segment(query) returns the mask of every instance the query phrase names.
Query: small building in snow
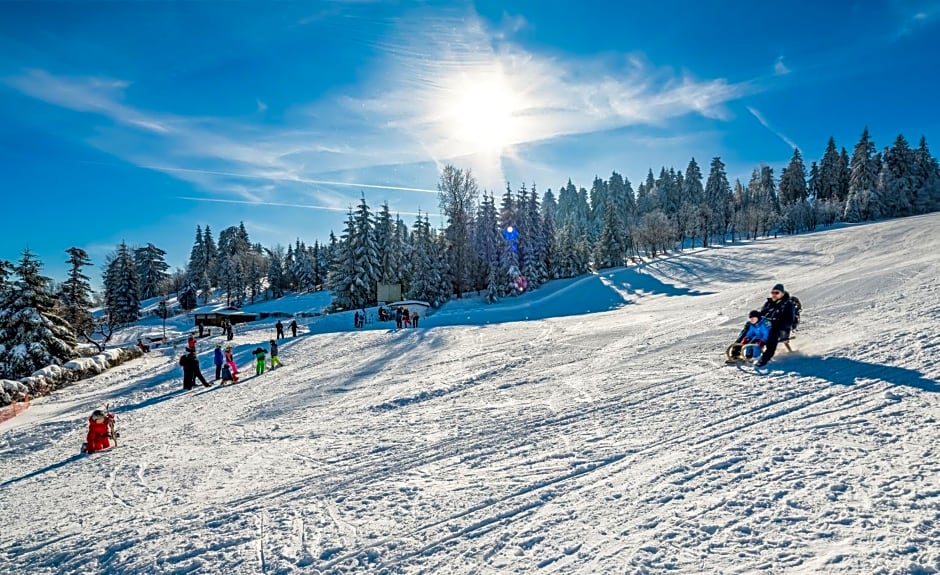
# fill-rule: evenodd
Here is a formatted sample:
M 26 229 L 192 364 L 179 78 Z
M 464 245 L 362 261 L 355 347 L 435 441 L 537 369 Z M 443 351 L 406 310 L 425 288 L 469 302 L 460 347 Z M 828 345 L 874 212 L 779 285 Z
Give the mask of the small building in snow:
M 216 305 L 212 306 L 205 306 L 195 309 L 190 312 L 193 315 L 195 327 L 201 327 L 214 326 L 221 327 L 226 321 L 232 324 L 247 323 L 257 319 L 257 314 L 245 312 L 232 306 Z

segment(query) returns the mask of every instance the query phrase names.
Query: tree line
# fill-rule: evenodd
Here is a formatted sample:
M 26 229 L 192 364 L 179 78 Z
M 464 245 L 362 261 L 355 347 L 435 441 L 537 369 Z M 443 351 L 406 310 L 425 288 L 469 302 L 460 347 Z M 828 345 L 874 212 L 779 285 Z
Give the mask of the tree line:
M 37 368 L 72 357 L 78 340 L 102 344 L 116 327 L 138 320 L 143 299 L 162 298 L 187 311 L 217 298 L 233 307 L 294 292 L 332 289 L 334 309 L 356 309 L 377 304 L 376 283 L 400 284 L 404 297 L 438 305 L 472 291 L 492 302 L 534 288 L 552 279 L 566 278 L 677 250 L 779 234 L 793 234 L 840 222 L 857 222 L 922 214 L 940 209 L 940 167 L 923 137 L 914 149 L 901 134 L 879 153 L 866 128 L 850 154 L 830 137 L 823 156 L 807 168 L 799 148 L 777 177 L 769 165 L 755 167 L 747 183 L 729 181 L 722 159 L 712 157 L 706 177 L 693 157 L 684 170 L 662 167 L 656 176 L 651 168 L 637 186 L 615 171 L 606 179 L 595 177 L 589 190 L 569 181 L 555 194 L 550 188 L 540 195 L 535 185 L 507 186 L 501 194 L 480 189 L 470 170 L 444 166 L 438 184 L 442 228 L 431 227 L 428 213 L 419 214 L 410 227 L 385 204 L 374 212 L 363 194 L 357 207 L 349 209 L 341 236 L 309 246 L 299 239 L 285 247 L 252 243 L 244 224 L 223 229 L 216 238 L 208 226 L 197 226 L 187 268 L 170 273 L 165 251 L 152 244 L 134 248 L 123 242 L 105 259 L 102 294 L 94 294 L 84 268 L 92 264 L 86 251 L 76 247 L 66 250 L 70 267 L 67 279 L 59 285 L 41 274 L 42 264 L 27 250 L 16 265 L 0 260 L 0 378 L 27 375 Z

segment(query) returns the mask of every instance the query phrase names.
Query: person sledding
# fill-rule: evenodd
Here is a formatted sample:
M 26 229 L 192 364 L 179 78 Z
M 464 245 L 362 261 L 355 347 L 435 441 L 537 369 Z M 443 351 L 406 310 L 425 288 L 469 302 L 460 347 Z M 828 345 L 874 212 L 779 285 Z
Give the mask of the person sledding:
M 767 300 L 760 311 L 762 317 L 770 323 L 770 329 L 762 355 L 756 364 L 757 368 L 765 366 L 775 354 L 777 344 L 782 342 L 789 348 L 788 340 L 791 336 L 791 331 L 797 321 L 797 310 L 796 301 L 784 288 L 783 283 L 774 285 Z
M 264 348 L 259 346 L 252 353 L 256 359 L 256 375 L 260 375 L 264 373 L 265 368 L 265 364 L 267 352 Z
M 770 330 L 770 323 L 762 318 L 759 310 L 751 310 L 749 314 L 748 321 L 733 344 L 728 349 L 728 363 L 734 363 L 742 360 L 742 354 L 744 360 L 756 360 L 760 358 L 762 350 L 768 339 Z
M 220 374 L 221 378 L 220 385 L 224 385 L 233 383 L 236 381 L 235 377 L 232 372 L 231 366 L 227 363 L 222 365 Z
M 83 447 L 82 452 L 90 454 L 111 448 L 111 440 L 118 436 L 114 430 L 115 420 L 113 413 L 107 413 L 97 408 L 91 415 L 88 422 L 88 431 L 85 444 Z

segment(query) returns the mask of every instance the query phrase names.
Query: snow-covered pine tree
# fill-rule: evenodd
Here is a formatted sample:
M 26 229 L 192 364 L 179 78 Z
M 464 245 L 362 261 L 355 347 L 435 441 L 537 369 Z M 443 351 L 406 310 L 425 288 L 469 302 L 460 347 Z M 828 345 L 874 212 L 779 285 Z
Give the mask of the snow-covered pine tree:
M 822 201 L 829 201 L 838 200 L 840 194 L 841 162 L 834 138 L 830 137 L 825 151 L 819 165 L 819 173 L 816 198 Z
M 879 190 L 882 195 L 884 206 L 881 211 L 884 217 L 902 217 L 914 214 L 914 206 L 918 183 L 917 172 L 917 164 L 914 151 L 910 147 L 903 135 L 899 134 L 892 146 L 884 151 L 882 169 L 887 173 L 879 174 L 880 183 Z
M 204 253 L 203 258 L 206 273 L 210 287 L 215 287 L 219 285 L 219 250 L 212 234 L 210 226 L 207 224 L 203 231 L 203 238 L 202 245 Z
M 435 299 L 436 285 L 440 279 L 437 273 L 433 258 L 433 240 L 428 219 L 420 214 L 416 217 L 411 240 L 412 247 L 411 254 L 413 271 L 408 292 L 405 294 L 407 298 L 425 301 L 435 305 Z
M 196 235 L 187 267 L 188 286 L 195 290 L 197 297 L 201 294 L 207 304 L 211 294 L 212 279 L 207 258 L 208 251 L 205 245 L 205 242 L 201 227 L 197 224 Z M 183 309 L 194 309 L 188 307 Z M 211 235 L 207 236 L 211 239 Z
M 703 177 L 701 170 L 693 156 L 687 166 L 682 184 L 682 198 L 681 205 L 678 215 L 677 228 L 680 233 L 680 241 L 683 242 L 687 239 L 691 240 L 694 246 L 695 238 L 703 233 L 700 215 L 700 209 L 705 200 L 705 193 L 702 181 Z
M 55 300 L 49 290 L 50 279 L 41 275 L 42 265 L 27 248 L 14 270 L 17 278 L 0 304 L 0 378 L 14 379 L 28 376 L 37 370 L 52 364 L 60 364 L 75 356 L 74 350 L 76 343 L 72 330 L 65 319 L 55 314 Z
M 607 200 L 609 193 L 607 182 L 595 174 L 589 194 L 590 211 L 589 214 L 589 221 L 587 229 L 589 239 L 592 245 L 597 242 L 605 223 L 605 212 L 607 205 Z M 525 228 L 521 224 L 519 228 Z
M 557 205 L 553 191 L 549 188 L 543 196 L 540 214 L 543 239 L 545 243 L 544 265 L 545 267 L 545 281 L 557 278 L 557 260 L 558 248 L 556 234 Z
M 272 298 L 278 298 L 283 297 L 286 288 L 285 281 L 283 263 L 284 265 L 285 250 L 279 243 L 272 248 L 266 248 L 268 259 L 268 287 Z
M 474 224 L 474 248 L 478 257 L 483 263 L 481 273 L 487 302 L 492 303 L 498 300 L 501 295 L 497 280 L 500 268 L 500 245 L 503 240 L 500 231 L 497 211 L 495 205 L 495 199 L 492 195 L 488 195 L 484 192 Z
M 703 220 L 703 226 L 707 232 L 702 246 L 707 247 L 713 237 L 717 237 L 720 241 L 724 241 L 724 235 L 732 215 L 731 208 L 731 189 L 727 177 L 724 164 L 719 157 L 713 157 L 710 166 L 710 172 L 704 190 L 704 202 L 708 209 L 701 212 Z
M 219 264 L 219 287 L 226 293 L 226 301 L 227 305 L 241 306 L 244 302 L 248 280 L 249 253 L 252 246 L 243 222 L 238 225 L 223 229 L 219 236 L 218 250 Z
M 607 209 L 605 211 L 605 220 L 601 235 L 595 245 L 594 256 L 595 267 L 599 269 L 622 266 L 627 252 L 627 247 L 623 242 L 623 232 L 624 226 L 620 219 L 620 214 L 615 205 L 613 198 L 609 196 Z
M 328 277 L 328 285 L 333 294 L 333 300 L 335 308 L 348 310 L 358 307 L 358 303 L 355 299 L 354 293 L 355 289 L 356 267 L 353 251 L 353 246 L 356 224 L 351 207 L 348 212 L 344 230 L 338 240 L 331 232 L 331 239 L 334 243 L 332 251 L 333 257 Z
M 169 277 L 167 271 L 169 267 L 165 260 L 166 252 L 149 242 L 145 247 L 134 249 L 133 254 L 139 277 L 139 293 L 141 299 L 148 299 L 157 297 L 166 293 L 166 283 Z
M 527 214 L 526 220 L 528 229 L 527 236 L 528 249 L 523 253 L 522 272 L 528 283 L 528 289 L 533 289 L 545 283 L 548 278 L 546 262 L 548 247 L 548 240 L 543 229 L 540 211 L 540 204 L 536 187 L 533 183 L 525 209 Z
M 474 251 L 471 244 L 470 228 L 479 193 L 478 185 L 469 168 L 465 171 L 447 164 L 442 170 L 438 184 L 439 204 L 445 223 L 443 234 L 445 241 L 445 254 L 448 271 L 447 275 L 452 281 L 451 291 L 458 299 L 462 297 L 463 293 L 472 289 L 472 280 L 473 270 L 476 264 Z
M 2 300 L 6 295 L 11 287 L 10 279 L 13 273 L 13 264 L 6 260 L 0 260 L 0 300 Z
M 852 156 L 849 185 L 849 198 L 853 198 L 853 212 L 852 219 L 849 219 L 849 206 L 846 206 L 846 221 L 860 221 L 869 217 L 868 208 L 869 199 L 877 184 L 879 165 L 875 165 L 873 159 L 877 151 L 866 126 L 859 141 L 856 145 Z
M 376 304 L 377 284 L 380 278 L 378 249 L 375 242 L 375 232 L 372 214 L 363 193 L 358 207 L 354 214 L 355 227 L 350 247 L 355 266 L 355 274 L 351 296 L 356 308 Z
M 116 324 L 121 325 L 132 323 L 138 320 L 140 310 L 139 277 L 137 268 L 130 250 L 124 241 L 118 247 L 115 253 L 108 258 L 103 280 L 105 295 L 105 306 Z
M 915 200 L 915 212 L 919 214 L 940 210 L 940 164 L 930 153 L 925 137 L 922 136 L 918 148 L 915 152 L 915 160 L 917 167 L 918 180 L 917 187 L 917 194 Z
M 67 261 L 70 266 L 68 277 L 61 285 L 58 295 L 63 311 L 63 317 L 72 328 L 73 333 L 77 335 L 83 333 L 92 326 L 93 320 L 90 310 L 92 306 L 90 278 L 83 273 L 82 268 L 92 265 L 88 253 L 83 249 L 76 247 L 72 247 L 65 251 L 70 255 Z

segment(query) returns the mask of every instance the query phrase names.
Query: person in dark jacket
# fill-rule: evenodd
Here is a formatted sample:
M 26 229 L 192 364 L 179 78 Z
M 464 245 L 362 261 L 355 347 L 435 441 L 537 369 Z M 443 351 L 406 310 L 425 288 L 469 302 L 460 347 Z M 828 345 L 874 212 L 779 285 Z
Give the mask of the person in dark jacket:
M 289 327 L 292 333 L 292 336 L 295 337 L 297 336 L 298 325 L 296 321 L 292 319 L 292 320 L 289 325 Z
M 215 378 L 218 381 L 221 377 L 221 373 L 224 362 L 224 356 L 222 348 L 220 344 L 217 344 L 214 351 Z
M 271 358 L 271 370 L 281 365 L 278 355 L 278 345 L 275 340 L 271 339 L 269 342 Z
M 212 385 L 208 383 L 201 372 L 199 361 L 194 348 L 188 348 L 186 353 L 180 359 L 179 363 L 183 370 L 183 386 L 184 390 L 190 390 L 194 388 L 196 380 L 200 380 L 205 387 Z
M 279 320 L 278 320 L 275 325 L 276 331 L 276 338 L 279 339 L 284 338 L 284 328 L 283 323 Z
M 767 300 L 760 311 L 762 317 L 770 322 L 771 326 L 765 349 L 760 359 L 756 364 L 759 368 L 765 366 L 774 356 L 778 342 L 788 340 L 794 323 L 795 315 L 795 310 L 793 302 L 782 284 L 778 283 L 771 289 L 771 295 Z

